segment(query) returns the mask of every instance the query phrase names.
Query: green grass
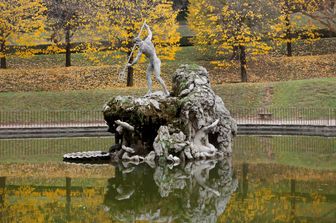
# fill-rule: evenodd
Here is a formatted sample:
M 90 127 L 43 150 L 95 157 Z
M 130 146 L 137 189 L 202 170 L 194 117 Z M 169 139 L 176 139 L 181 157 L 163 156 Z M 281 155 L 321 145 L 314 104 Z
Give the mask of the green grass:
M 0 98 L 1 110 L 4 111 L 16 110 L 19 111 L 32 111 L 65 110 L 101 110 L 105 102 L 106 102 L 111 98 L 118 95 L 142 95 L 146 93 L 146 89 L 127 88 L 123 89 L 99 90 L 84 90 L 74 91 L 52 92 L 19 92 L 1 93 Z
M 258 108 L 262 106 L 265 99 L 265 89 L 272 86 L 274 92 L 271 98 L 270 108 L 277 108 L 281 107 L 286 108 L 294 107 L 303 108 L 307 108 L 312 107 L 316 108 L 327 107 L 336 108 L 336 78 L 326 78 L 324 79 L 314 79 L 293 81 L 266 83 L 259 83 L 253 84 L 249 83 L 227 84 L 214 86 L 215 92 L 222 98 L 229 109 L 242 108 Z M 146 88 L 126 88 L 122 89 L 116 88 L 117 89 L 99 90 L 84 90 L 56 92 L 16 92 L 0 93 L 0 111 L 42 111 L 65 110 L 101 110 L 104 104 L 113 97 L 119 95 L 135 95 L 137 96 L 145 94 Z
M 55 92 L 48 92 L 44 91 L 40 92 L 16 92 L 0 93 L 0 111 L 35 111 L 70 110 L 100 110 L 104 104 L 111 98 L 118 95 L 131 95 L 138 96 L 142 95 L 146 92 L 146 88 L 130 88 L 120 89 L 119 88 L 106 90 L 86 90 Z M 274 89 L 274 93 L 272 99 L 271 107 L 336 107 L 336 78 L 331 78 L 327 79 L 318 79 L 299 81 L 290 81 L 275 83 L 271 83 Z M 214 86 L 214 90 L 218 95 L 222 97 L 224 101 L 229 108 L 243 107 L 250 108 L 257 108 L 261 106 L 263 100 L 265 89 L 269 84 L 225 84 Z
M 192 30 L 188 27 L 189 26 L 185 24 L 181 24 L 178 29 L 178 33 L 179 31 L 182 37 L 187 36 L 187 37 L 192 36 L 194 36 L 194 34 Z
M 265 86 L 262 84 L 252 84 L 246 83 L 248 84 L 226 84 L 214 86 L 214 90 L 216 94 L 220 96 L 223 100 L 225 104 L 229 109 L 242 108 L 257 108 L 261 106 L 263 98 L 262 99 Z
M 290 81 L 274 83 L 275 91 L 273 98 L 273 106 L 276 107 L 331 107 L 336 108 L 336 78 L 326 78 L 322 79 L 314 79 L 302 80 Z
M 316 79 L 300 80 L 283 82 L 279 82 L 273 85 L 274 87 L 274 94 L 272 100 L 271 111 L 273 108 L 273 113 L 275 117 L 305 118 L 314 119 L 336 117 L 333 111 L 328 108 L 336 108 L 336 78 L 325 78 L 323 79 Z M 280 107 L 291 108 L 299 108 L 301 109 L 290 112 L 275 109 Z

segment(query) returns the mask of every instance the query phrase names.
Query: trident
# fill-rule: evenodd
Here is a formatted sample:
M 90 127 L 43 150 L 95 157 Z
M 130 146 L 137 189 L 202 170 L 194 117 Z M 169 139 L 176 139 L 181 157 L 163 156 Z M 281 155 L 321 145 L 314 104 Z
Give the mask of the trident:
M 130 60 L 136 47 L 136 45 L 134 44 L 131 52 L 124 67 L 120 73 L 119 71 L 119 80 L 125 81 L 126 74 L 126 70 L 128 67 L 129 62 L 130 64 Z M 145 24 L 146 24 L 146 20 L 145 20 L 141 27 L 140 31 L 137 37 L 140 37 L 141 34 Z

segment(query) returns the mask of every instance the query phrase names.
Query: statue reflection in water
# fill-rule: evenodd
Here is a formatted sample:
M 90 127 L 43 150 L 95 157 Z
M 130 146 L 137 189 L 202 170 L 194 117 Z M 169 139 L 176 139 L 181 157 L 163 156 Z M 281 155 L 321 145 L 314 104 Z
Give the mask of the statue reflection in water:
M 147 165 L 142 165 L 135 167 L 126 167 L 120 164 L 116 169 L 115 177 L 109 180 L 108 190 L 105 196 L 104 204 L 114 220 L 124 222 L 146 221 L 161 222 L 217 222 L 218 217 L 223 214 L 231 195 L 237 189 L 237 181 L 233 175 L 231 163 L 231 158 L 218 161 L 208 161 L 204 160 L 200 161 L 187 163 L 184 167 L 174 168 L 165 163 L 152 168 Z

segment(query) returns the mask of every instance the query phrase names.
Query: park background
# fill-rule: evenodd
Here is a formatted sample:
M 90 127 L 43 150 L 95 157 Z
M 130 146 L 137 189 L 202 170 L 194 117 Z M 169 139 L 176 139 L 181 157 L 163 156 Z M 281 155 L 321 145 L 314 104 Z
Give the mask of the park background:
M 179 66 L 186 63 L 202 65 L 208 70 L 213 89 L 223 100 L 240 127 L 245 124 L 277 124 L 287 127 L 293 125 L 299 126 L 299 133 L 305 125 L 335 130 L 336 122 L 336 7 L 335 0 L 105 0 L 0 0 L 0 221 L 9 222 L 111 222 L 111 218 L 101 206 L 105 200 L 114 200 L 105 192 L 117 174 L 113 166 L 68 165 L 62 162 L 62 155 L 71 152 L 94 150 L 107 150 L 114 142 L 113 137 L 107 132 L 102 113 L 103 105 L 111 98 L 118 95 L 130 95 L 141 96 L 147 93 L 145 75 L 147 63 L 145 59 L 127 72 L 127 80 L 119 82 L 118 77 L 132 48 L 132 39 L 137 35 L 144 20 L 152 27 L 158 55 L 162 60 L 162 75 L 170 88 L 172 75 Z M 335 222 L 335 168 L 335 138 L 315 136 L 263 136 L 239 135 L 233 142 L 233 156 L 235 175 L 240 184 L 218 222 Z M 184 215 L 186 210 L 176 203 L 162 202 L 159 197 L 155 197 L 155 202 L 146 200 L 133 202 L 132 209 L 143 215 L 143 209 L 154 209 L 159 204 L 167 204 L 167 209 Z M 140 173 L 127 185 L 141 190 L 149 188 Z M 85 129 L 86 137 L 77 137 L 69 128 Z M 128 210 L 123 205 L 111 211 L 113 216 Z M 87 137 L 91 127 L 100 135 L 93 137 Z M 271 115 L 265 121 L 260 114 Z M 186 199 L 187 192 L 178 198 Z M 174 196 L 169 202 L 177 200 Z
M 250 108 L 295 107 L 300 108 L 317 107 L 334 108 L 336 104 L 336 71 L 335 4 L 333 0 L 308 1 L 299 0 L 249 1 L 245 0 L 235 1 L 204 1 L 200 0 L 152 1 L 147 0 L 131 1 L 90 1 L 70 0 L 66 1 L 46 0 L 18 0 L 1 2 L 0 45 L 1 68 L 0 73 L 0 97 L 1 111 L 62 110 L 100 110 L 105 102 L 115 94 L 143 94 L 146 90 L 145 72 L 147 64 L 145 60 L 133 69 L 129 69 L 126 81 L 119 81 L 118 76 L 132 47 L 132 39 L 137 35 L 144 20 L 153 27 L 154 39 L 159 56 L 162 60 L 162 76 L 170 86 L 173 72 L 181 65 L 186 63 L 202 65 L 207 68 L 216 91 L 223 98 L 229 109 L 244 107 Z

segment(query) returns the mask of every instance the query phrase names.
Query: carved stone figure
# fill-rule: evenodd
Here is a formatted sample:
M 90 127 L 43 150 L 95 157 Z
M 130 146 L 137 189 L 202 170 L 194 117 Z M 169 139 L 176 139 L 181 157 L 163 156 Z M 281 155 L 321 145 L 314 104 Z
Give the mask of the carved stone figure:
M 230 156 L 232 152 L 231 145 L 232 140 L 237 131 L 237 126 L 236 122 L 230 115 L 221 98 L 215 94 L 211 88 L 207 72 L 205 68 L 194 65 L 182 65 L 175 73 L 172 80 L 173 86 L 172 91 L 172 95 L 168 97 L 164 95 L 155 93 L 143 97 L 119 96 L 112 98 L 103 108 L 104 117 L 106 122 L 109 127 L 108 131 L 115 134 L 115 144 L 110 149 L 109 153 L 111 161 L 117 161 L 130 162 L 134 164 L 146 163 L 152 167 L 156 162 L 164 160 L 174 166 L 182 164 L 189 160 L 221 159 L 225 156 Z M 69 161 L 75 159 L 81 159 L 81 157 L 98 159 L 103 156 L 104 160 L 107 154 L 99 151 L 94 153 L 66 154 L 63 158 Z
M 109 126 L 109 131 L 116 134 L 116 142 L 118 145 L 111 148 L 111 156 L 112 160 L 134 160 L 142 162 L 146 162 L 146 156 L 150 153 L 151 161 L 162 158 L 168 162 L 177 165 L 188 160 L 218 159 L 231 154 L 231 144 L 232 138 L 236 135 L 237 127 L 235 120 L 231 118 L 230 113 L 225 107 L 221 98 L 215 94 L 210 85 L 207 72 L 205 68 L 193 65 L 182 65 L 173 76 L 173 85 L 172 94 L 170 97 L 154 94 L 145 97 L 117 96 L 107 103 L 104 108 L 104 116 L 106 121 Z
M 132 66 L 137 63 L 143 53 L 149 60 L 149 63 L 146 74 L 148 88 L 148 92 L 147 95 L 150 95 L 152 92 L 152 85 L 151 74 L 154 73 L 156 79 L 160 84 L 162 87 L 165 94 L 165 95 L 169 95 L 169 93 L 166 86 L 164 81 L 161 77 L 160 75 L 161 69 L 160 71 L 161 62 L 156 53 L 154 45 L 152 42 L 152 32 L 150 28 L 147 24 L 143 25 L 145 26 L 148 32 L 148 36 L 143 40 L 142 40 L 138 37 L 134 38 L 134 42 L 139 48 L 139 50 L 137 55 L 133 61 L 133 62 L 128 64 L 128 66 Z

